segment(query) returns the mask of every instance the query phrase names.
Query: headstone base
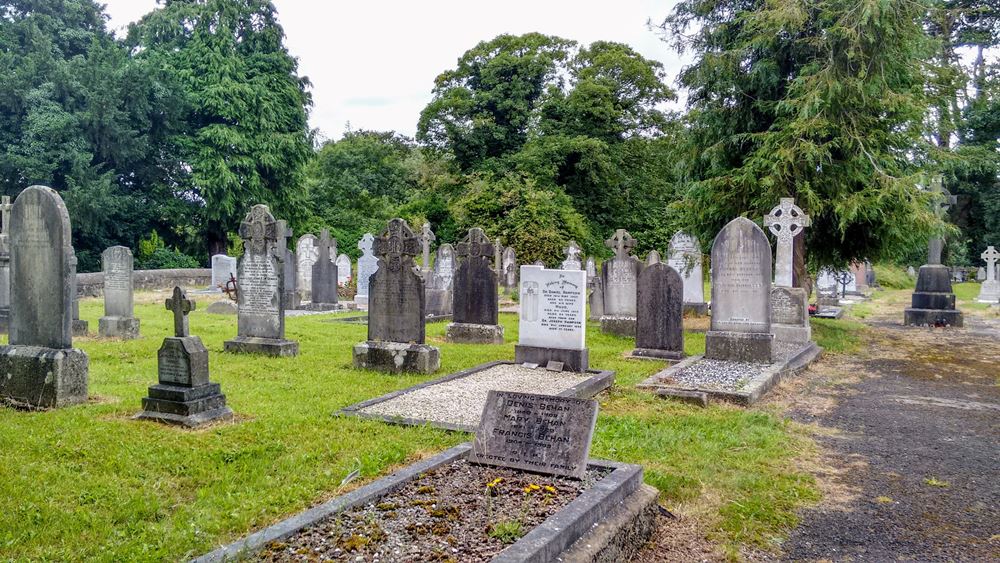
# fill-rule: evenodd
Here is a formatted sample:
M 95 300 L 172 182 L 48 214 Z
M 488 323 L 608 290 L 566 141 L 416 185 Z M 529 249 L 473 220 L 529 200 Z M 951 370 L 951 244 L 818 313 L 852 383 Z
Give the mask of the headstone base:
M 355 368 L 395 373 L 410 372 L 428 374 L 436 372 L 440 366 L 440 350 L 436 347 L 424 344 L 411 344 L 392 342 L 367 341 L 355 345 L 353 351 L 353 363 Z
M 425 290 L 426 300 L 426 315 L 436 317 L 448 316 L 452 315 L 453 309 L 453 301 L 452 292 L 448 290 L 430 289 Z
M 234 416 L 232 410 L 226 406 L 226 397 L 221 392 L 220 385 L 215 382 L 196 387 L 189 387 L 160 384 L 149 387 L 149 396 L 142 400 L 143 410 L 134 418 L 156 420 L 160 422 L 194 428 L 216 420 L 230 419 Z
M 567 349 L 529 346 L 517 344 L 515 348 L 515 363 L 519 364 L 528 363 L 546 366 L 550 361 L 563 362 L 565 371 L 583 372 L 589 370 L 589 349 Z
M 955 306 L 956 299 L 952 290 L 950 270 L 945 266 L 938 264 L 924 264 L 919 270 L 915 290 L 911 298 L 911 307 L 904 309 L 904 325 L 913 326 L 948 326 L 959 327 L 963 326 L 963 315 Z
M 635 348 L 629 355 L 630 357 L 638 359 L 678 360 L 682 359 L 684 355 L 681 351 L 664 350 L 644 348 Z
M 206 308 L 206 312 L 209 314 L 222 315 L 238 315 L 238 306 L 235 302 L 228 300 L 223 300 L 221 301 L 217 301 L 213 303 Z
M 135 339 L 140 337 L 140 320 L 137 318 L 115 317 L 101 317 L 99 320 L 99 336 L 107 338 Z
M 89 322 L 84 320 L 74 319 L 72 322 L 72 330 L 73 336 L 84 337 L 88 336 L 89 326 Z
M 83 351 L 76 349 L 56 349 L 27 346 L 0 346 L 0 373 L 5 376 L 0 378 L 0 396 L 17 404 L 35 408 L 54 408 L 87 402 L 89 357 Z
M 725 331 L 707 331 L 706 336 L 706 350 L 705 357 L 709 359 L 745 362 L 772 363 L 772 347 L 774 335 L 770 333 L 748 333 Z
M 774 342 L 798 343 L 805 344 L 811 340 L 811 326 L 807 325 L 806 326 L 772 323 L 771 331 L 774 336 Z
M 504 344 L 504 327 L 497 325 L 492 325 L 465 323 L 449 323 L 446 328 L 446 332 L 445 337 L 447 342 L 474 344 Z
M 963 315 L 961 311 L 955 310 L 928 309 L 912 308 L 906 308 L 904 311 L 904 324 L 908 326 L 941 326 L 960 327 L 964 326 Z
M 357 310 L 357 305 L 352 302 L 322 303 L 308 302 L 310 303 L 302 303 L 299 308 L 300 310 L 325 312 L 330 311 L 353 310 Z
M 1000 281 L 994 280 L 982 282 L 980 292 L 978 296 L 977 301 L 981 303 L 995 303 L 1000 302 Z
M 684 314 L 698 316 L 706 316 L 708 313 L 708 304 L 703 302 L 701 303 L 694 303 L 684 302 Z
M 634 338 L 636 334 L 636 317 L 632 316 L 615 316 L 605 315 L 600 317 L 601 331 L 605 333 Z
M 239 353 L 277 357 L 293 357 L 298 355 L 299 349 L 298 342 L 290 340 L 249 337 L 241 337 L 239 336 L 224 343 L 224 351 L 231 353 Z

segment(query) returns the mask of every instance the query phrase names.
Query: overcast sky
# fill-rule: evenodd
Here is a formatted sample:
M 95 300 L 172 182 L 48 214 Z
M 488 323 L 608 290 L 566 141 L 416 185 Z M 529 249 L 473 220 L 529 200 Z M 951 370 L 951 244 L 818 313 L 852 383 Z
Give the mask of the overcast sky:
M 443 71 L 454 67 L 460 55 L 478 43 L 504 33 L 539 32 L 587 43 L 599 40 L 611 40 L 628 44 L 644 56 L 663 63 L 671 86 L 683 61 L 646 26 L 649 19 L 660 22 L 677 0 L 510 0 L 486 2 L 479 0 L 433 0 L 425 2 L 390 0 L 343 2 L 308 0 L 273 0 L 286 35 L 286 47 L 299 61 L 299 72 L 311 79 L 314 104 L 309 122 L 327 138 L 339 138 L 349 123 L 351 129 L 390 130 L 413 136 L 420 112 L 430 100 L 434 78 Z M 119 31 L 157 6 L 155 0 L 100 0 L 106 3 L 113 30 Z

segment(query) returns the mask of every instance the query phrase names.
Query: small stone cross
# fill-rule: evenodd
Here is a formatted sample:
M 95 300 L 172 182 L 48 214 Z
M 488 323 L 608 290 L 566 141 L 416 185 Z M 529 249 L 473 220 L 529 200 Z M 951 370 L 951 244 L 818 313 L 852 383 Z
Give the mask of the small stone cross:
M 365 233 L 358 243 L 358 249 L 362 251 L 363 256 L 370 256 L 372 253 L 374 237 L 371 233 Z
M 189 336 L 189 324 L 187 315 L 192 311 L 196 309 L 196 302 L 188 299 L 185 292 L 179 287 L 175 286 L 172 298 L 167 299 L 165 302 L 166 309 L 174 313 L 174 331 L 176 337 L 185 337 Z
M 9 234 L 10 215 L 12 208 L 11 200 L 10 196 L 2 196 L 2 200 L 0 200 L 0 215 L 2 215 L 2 230 L 0 234 L 7 235 Z
M 568 246 L 564 249 L 564 253 L 567 261 L 575 261 L 580 262 L 581 248 L 575 240 L 571 240 L 568 244 Z
M 981 258 L 985 261 L 987 265 L 986 269 L 987 279 L 986 281 L 995 281 L 996 271 L 995 265 L 998 260 L 1000 260 L 1000 252 L 997 251 L 994 246 L 988 246 L 987 250 L 981 254 Z
M 801 233 L 804 228 L 811 225 L 811 219 L 794 202 L 794 198 L 781 198 L 778 206 L 774 207 L 768 215 L 764 217 L 764 223 L 777 238 L 775 273 L 775 286 L 792 287 L 793 267 L 794 237 Z
M 336 252 L 336 241 L 330 238 L 330 234 L 328 229 L 322 229 L 318 245 L 318 249 L 319 255 L 317 261 L 320 262 L 325 261 L 330 262 L 332 254 Z
M 374 241 L 373 249 L 376 256 L 388 266 L 390 271 L 399 271 L 405 264 L 412 267 L 413 259 L 420 251 L 420 244 L 417 238 L 404 220 L 399 218 L 391 219 L 387 227 Z
M 483 257 L 488 258 L 494 253 L 494 246 L 480 228 L 471 228 L 468 232 L 467 236 L 460 241 L 456 247 L 456 255 L 462 258 L 472 257 L 473 258 Z
M 637 241 L 624 229 L 617 229 L 612 238 L 605 241 L 605 245 L 609 248 L 615 251 L 615 259 L 623 259 L 628 258 Z

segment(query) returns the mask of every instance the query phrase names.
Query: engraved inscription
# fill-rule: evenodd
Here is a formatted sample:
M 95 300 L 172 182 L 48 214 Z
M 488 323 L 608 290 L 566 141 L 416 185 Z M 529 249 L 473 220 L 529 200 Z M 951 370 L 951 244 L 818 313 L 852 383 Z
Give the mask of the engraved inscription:
M 185 355 L 178 351 L 168 351 L 159 355 L 159 359 L 158 372 L 160 381 L 166 383 L 173 383 L 183 385 L 191 385 L 191 372 L 189 359 Z
M 241 272 L 240 285 L 241 314 L 262 315 L 279 315 L 278 277 L 273 260 L 268 255 L 246 255 L 244 259 Z

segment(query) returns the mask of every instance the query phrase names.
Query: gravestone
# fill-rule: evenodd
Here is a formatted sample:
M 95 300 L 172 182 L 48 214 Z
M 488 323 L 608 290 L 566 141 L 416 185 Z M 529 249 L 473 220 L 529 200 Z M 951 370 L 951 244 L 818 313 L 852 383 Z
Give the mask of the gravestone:
M 592 282 L 597 276 L 596 264 L 593 257 L 588 257 L 586 261 L 585 270 L 586 270 L 588 283 Z
M 855 285 L 855 293 L 858 295 L 865 295 L 866 291 L 869 287 L 868 281 L 869 279 L 867 264 L 864 262 L 855 261 L 850 264 L 850 271 L 853 276 Z
M 589 307 L 589 320 L 595 321 L 599 322 L 604 315 L 604 290 L 602 276 L 597 276 L 589 281 L 588 289 L 589 289 L 588 301 Z
M 358 243 L 358 247 L 362 254 L 359 258 L 358 263 L 358 275 L 357 290 L 355 301 L 358 306 L 367 307 L 369 294 L 370 278 L 377 270 L 378 266 L 378 261 L 373 252 L 373 248 L 374 236 L 370 233 L 366 233 Z
M 790 288 L 777 286 L 771 289 L 771 331 L 775 338 L 775 342 L 791 343 L 805 345 L 811 341 L 811 328 L 808 310 L 808 299 L 803 288 Z
M 505 283 L 504 276 L 503 262 L 502 261 L 504 248 L 502 245 L 499 237 L 497 237 L 494 242 L 494 268 L 498 276 L 498 283 L 502 285 Z
M 73 299 L 72 312 L 72 332 L 74 337 L 87 337 L 89 330 L 89 322 L 85 320 L 80 319 L 78 287 L 77 282 L 77 259 L 74 252 L 71 258 L 70 262 L 72 270 L 72 290 Z
M 257 204 L 251 209 L 241 224 L 239 232 L 244 244 L 244 254 L 238 266 L 239 291 L 238 298 L 238 337 L 223 343 L 226 352 L 257 354 L 280 357 L 294 356 L 298 355 L 298 343 L 285 338 L 285 327 L 283 293 L 284 289 L 284 262 L 287 250 L 287 230 L 284 221 L 276 221 L 266 205 Z
M 562 269 L 567 270 L 580 270 L 583 266 L 581 262 L 581 247 L 572 239 L 564 249 L 565 259 L 562 263 Z
M 10 235 L 9 228 L 12 205 L 10 196 L 3 196 L 0 200 L 0 332 L 6 333 L 8 331 L 10 311 Z
M 328 229 L 323 229 L 318 242 L 318 260 L 313 264 L 311 289 L 312 295 L 311 307 L 319 309 L 326 308 L 332 310 L 337 308 L 338 298 L 338 266 L 334 263 L 336 248 L 336 240 L 331 238 Z
M 982 282 L 986 280 L 987 278 L 987 272 L 986 268 L 980 266 L 977 270 L 976 279 L 978 282 Z
M 295 253 L 297 261 L 297 290 L 302 301 L 310 301 L 312 297 L 312 277 L 313 267 L 316 263 L 319 257 L 318 240 L 313 234 L 306 234 L 299 238 L 296 244 L 296 248 Z
M 350 283 L 352 272 L 352 264 L 349 256 L 345 254 L 341 254 L 336 258 L 337 274 L 337 283 L 338 287 L 345 287 Z
M 221 291 L 226 288 L 226 284 L 237 274 L 237 259 L 223 254 L 218 254 L 211 257 L 212 281 L 212 289 Z
M 679 274 L 669 265 L 659 262 L 653 262 L 644 267 L 638 276 L 637 289 L 636 346 L 631 355 L 635 357 L 647 357 L 665 359 L 680 359 L 684 352 L 683 329 L 683 281 Z
M 774 285 L 784 287 L 793 287 L 793 258 L 794 238 L 800 234 L 804 228 L 811 224 L 810 217 L 804 213 L 794 202 L 794 198 L 781 198 L 778 206 L 774 207 L 768 215 L 764 217 L 764 223 L 770 230 L 777 240 L 774 268 L 775 272 Z
M 811 327 L 808 316 L 808 295 L 803 288 L 793 287 L 794 238 L 802 234 L 803 230 L 812 224 L 810 217 L 794 204 L 794 198 L 781 198 L 780 203 L 763 220 L 777 240 L 776 251 L 774 286 L 770 292 L 771 306 L 771 329 L 775 342 L 805 345 L 811 340 Z
M 920 267 L 917 277 L 916 287 L 911 297 L 911 307 L 904 309 L 904 324 L 914 326 L 936 326 L 940 327 L 951 326 L 960 327 L 964 325 L 963 314 L 956 309 L 956 297 L 952 290 L 950 272 L 948 268 L 941 264 L 941 254 L 944 243 L 943 238 L 935 237 L 928 242 L 928 263 Z M 943 188 L 942 180 L 940 175 L 932 180 L 931 187 L 933 209 L 938 218 L 942 220 L 946 210 L 956 202 L 956 198 Z
M 647 266 L 655 264 L 661 263 L 661 257 L 658 251 L 652 249 L 647 256 L 645 265 Z
M 980 303 L 996 303 L 1000 302 L 1000 282 L 996 277 L 996 264 L 1000 258 L 1000 253 L 992 246 L 988 246 L 987 250 L 981 254 L 981 259 L 986 262 L 985 275 L 985 279 L 981 285 L 981 289 L 977 299 Z
M 453 307 L 453 284 L 454 248 L 448 243 L 438 246 L 433 266 L 426 283 L 426 312 L 429 317 L 444 317 L 452 315 Z
M 719 233 L 712 244 L 711 259 L 713 268 L 712 279 L 712 308 L 710 329 L 706 336 L 706 359 L 767 363 L 772 362 L 771 306 L 770 295 L 772 275 L 770 245 L 763 231 L 749 219 L 740 217 L 731 221 Z
M 682 276 L 684 288 L 684 300 L 685 310 L 700 315 L 707 314 L 708 308 L 704 297 L 703 259 L 700 245 L 697 238 L 679 231 L 673 235 L 669 244 L 667 253 L 668 257 L 667 263 Z
M 12 207 L 10 218 L 10 271 L 11 313 L 9 331 L 9 345 L 0 347 L 0 396 L 13 403 L 33 408 L 52 408 L 87 402 L 89 360 L 85 353 L 72 347 L 72 313 L 75 289 L 75 271 L 69 214 L 61 198 L 55 190 L 40 186 L 31 186 L 20 193 Z
M 102 259 L 104 278 L 103 288 L 105 313 L 99 320 L 99 333 L 101 337 L 132 339 L 139 338 L 140 320 L 134 317 L 133 286 L 133 255 L 129 248 L 121 246 L 107 248 L 102 254 Z
M 446 341 L 459 343 L 502 344 L 504 340 L 504 328 L 498 324 L 498 293 L 497 274 L 491 267 L 490 260 L 493 253 L 493 246 L 480 228 L 474 228 L 458 243 L 455 253 L 459 262 L 453 278 L 453 321 L 446 326 Z
M 518 265 L 515 252 L 512 247 L 506 247 L 503 253 L 503 280 L 502 284 L 509 289 L 515 289 L 518 285 Z
M 175 287 L 171 298 L 165 300 L 165 306 L 174 315 L 174 336 L 165 338 L 158 352 L 158 384 L 149 387 L 149 396 L 142 400 L 143 409 L 135 418 L 146 419 L 193 428 L 217 420 L 230 419 L 234 416 L 218 383 L 210 383 L 208 350 L 197 336 L 190 336 L 187 315 L 196 308 L 196 303 L 188 299 L 180 287 Z
M 582 479 L 586 473 L 588 456 L 598 413 L 597 400 L 493 390 L 489 390 L 483 411 L 468 460 L 473 463 L 518 469 L 540 473 Z
M 911 277 L 916 277 L 917 273 L 914 267 L 912 265 L 907 267 L 907 275 Z
M 371 279 L 369 290 L 368 341 L 356 344 L 353 350 L 354 368 L 365 368 L 394 373 L 408 372 L 433 373 L 440 367 L 440 350 L 425 343 L 425 316 L 426 312 L 424 280 L 416 268 L 414 258 L 420 251 L 420 242 L 403 219 L 396 218 L 390 221 L 387 228 L 374 241 L 373 250 L 378 259 L 378 269 Z
M 296 254 L 289 249 L 285 249 L 285 257 L 283 265 L 283 280 L 284 284 L 283 295 L 284 310 L 292 310 L 299 309 L 301 305 L 301 298 L 297 287 L 298 279 L 298 263 Z
M 611 238 L 605 241 L 605 245 L 615 251 L 615 257 L 603 263 L 601 275 L 603 284 L 603 314 L 600 318 L 602 332 L 623 336 L 634 337 L 636 333 L 637 289 L 637 278 L 643 267 L 642 262 L 630 253 L 636 244 L 635 240 L 625 229 L 618 229 Z
M 422 248 L 422 271 L 425 275 L 431 272 L 430 253 L 431 243 L 436 240 L 436 235 L 432 232 L 430 224 L 425 222 L 422 227 L 421 231 L 420 240 Z
M 589 368 L 589 352 L 586 346 L 586 273 L 581 270 L 551 270 L 536 266 L 525 265 L 520 268 L 519 342 L 515 347 L 515 362 L 545 365 L 551 361 L 564 363 L 565 370 L 583 372 Z

